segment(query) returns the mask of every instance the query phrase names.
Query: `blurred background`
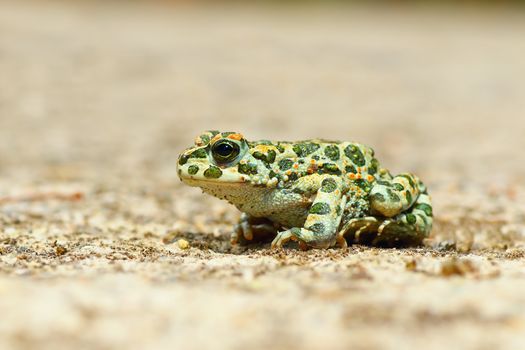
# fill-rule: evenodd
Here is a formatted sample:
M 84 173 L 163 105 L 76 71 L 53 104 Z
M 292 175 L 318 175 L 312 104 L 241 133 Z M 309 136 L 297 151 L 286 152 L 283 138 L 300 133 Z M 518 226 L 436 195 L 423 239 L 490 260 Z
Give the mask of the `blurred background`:
M 33 173 L 55 166 L 77 165 L 78 175 L 122 170 L 127 175 L 154 167 L 174 175 L 174 158 L 203 129 L 238 130 L 251 139 L 301 139 L 317 137 L 359 141 L 374 146 L 384 163 L 394 171 L 420 171 L 422 177 L 464 179 L 469 183 L 497 174 L 499 182 L 524 175 L 524 163 L 516 159 L 517 151 L 525 147 L 525 72 L 524 9 L 516 4 L 508 6 L 472 3 L 380 2 L 365 5 L 359 2 L 299 2 L 246 4 L 233 2 L 200 4 L 164 1 L 74 1 L 2 1 L 0 11 L 0 74 L 3 84 L 0 93 L 0 172 L 20 178 L 20 166 Z
M 525 207 L 525 8 L 522 2 L 343 1 L 229 2 L 153 1 L 0 1 L 0 301 L 2 346 L 22 348 L 172 348 L 246 348 L 341 347 L 352 344 L 360 348 L 416 348 L 449 341 L 448 346 L 466 344 L 465 348 L 510 348 L 524 340 L 523 258 L 525 252 L 507 253 L 525 241 Z M 289 268 L 281 256 L 259 251 L 231 250 L 226 240 L 239 213 L 233 208 L 181 185 L 176 174 L 176 157 L 203 130 L 241 131 L 248 139 L 290 140 L 320 138 L 358 141 L 373 146 L 381 162 L 393 172 L 415 171 L 429 185 L 436 206 L 436 226 L 429 248 L 443 244 L 458 253 L 479 252 L 482 267 L 452 269 L 453 274 L 474 273 L 472 280 L 455 284 L 431 278 L 437 254 L 417 251 L 391 252 L 390 260 L 367 260 L 359 253 L 334 257 L 334 252 L 303 253 Z M 412 253 L 429 260 L 427 274 L 400 274 Z M 490 259 L 501 259 L 510 275 L 491 284 L 475 284 L 492 273 Z M 175 245 L 178 235 L 187 238 L 192 248 L 186 252 Z M 337 281 L 337 270 L 345 275 L 345 282 Z M 370 263 L 359 268 L 353 258 Z

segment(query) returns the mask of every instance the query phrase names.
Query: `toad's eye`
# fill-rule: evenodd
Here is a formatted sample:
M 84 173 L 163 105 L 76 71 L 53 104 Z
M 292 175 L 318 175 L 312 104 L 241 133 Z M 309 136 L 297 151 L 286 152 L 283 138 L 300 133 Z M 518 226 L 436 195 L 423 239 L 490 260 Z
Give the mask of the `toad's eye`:
M 213 157 L 217 163 L 225 163 L 229 162 L 233 160 L 238 156 L 240 152 L 240 148 L 238 144 L 234 142 L 227 140 L 221 140 L 217 142 L 212 146 L 212 153 Z

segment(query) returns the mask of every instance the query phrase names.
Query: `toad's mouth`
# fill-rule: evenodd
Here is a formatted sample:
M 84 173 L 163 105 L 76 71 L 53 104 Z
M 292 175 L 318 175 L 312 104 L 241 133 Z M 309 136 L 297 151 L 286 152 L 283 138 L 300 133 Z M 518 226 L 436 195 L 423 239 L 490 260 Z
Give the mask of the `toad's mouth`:
M 241 186 L 247 184 L 247 182 L 244 178 L 240 178 L 235 180 L 215 179 L 207 179 L 191 177 L 186 177 L 180 176 L 181 181 L 190 186 L 197 187 L 204 187 L 202 186 L 211 187 L 236 187 Z

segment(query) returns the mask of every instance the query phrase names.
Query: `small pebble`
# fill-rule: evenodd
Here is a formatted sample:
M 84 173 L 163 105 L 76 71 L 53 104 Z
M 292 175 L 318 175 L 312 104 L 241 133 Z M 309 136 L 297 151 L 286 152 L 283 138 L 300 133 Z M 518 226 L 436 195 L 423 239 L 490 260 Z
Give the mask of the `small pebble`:
M 177 241 L 178 245 L 179 248 L 184 250 L 189 249 L 190 245 L 188 241 L 184 239 L 180 239 Z

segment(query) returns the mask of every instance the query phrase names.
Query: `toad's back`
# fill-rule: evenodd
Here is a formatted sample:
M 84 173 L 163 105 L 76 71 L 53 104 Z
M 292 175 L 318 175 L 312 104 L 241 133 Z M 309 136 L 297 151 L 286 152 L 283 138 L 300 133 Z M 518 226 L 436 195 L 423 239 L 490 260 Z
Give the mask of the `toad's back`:
M 281 184 L 292 182 L 301 177 L 313 174 L 326 174 L 336 176 L 351 180 L 360 179 L 373 182 L 380 166 L 378 161 L 374 156 L 373 148 L 354 142 L 340 142 L 314 139 L 295 142 L 273 142 L 264 140 L 249 143 L 251 153 L 257 158 L 262 160 L 273 172 L 271 176 L 279 176 L 285 180 Z

